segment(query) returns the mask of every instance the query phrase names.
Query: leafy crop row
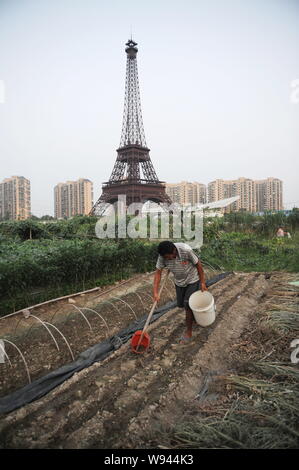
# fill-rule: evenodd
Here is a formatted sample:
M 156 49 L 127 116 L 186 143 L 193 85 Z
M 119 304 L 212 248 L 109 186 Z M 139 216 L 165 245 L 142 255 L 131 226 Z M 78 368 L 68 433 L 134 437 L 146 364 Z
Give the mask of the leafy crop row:
M 47 287 L 58 287 L 63 284 L 80 286 L 84 288 L 86 281 L 95 281 L 109 275 L 131 272 L 143 272 L 153 269 L 156 255 L 156 244 L 124 240 L 119 242 L 95 240 L 29 240 L 22 243 L 0 243 L 0 295 L 1 299 L 18 297 L 20 293 Z

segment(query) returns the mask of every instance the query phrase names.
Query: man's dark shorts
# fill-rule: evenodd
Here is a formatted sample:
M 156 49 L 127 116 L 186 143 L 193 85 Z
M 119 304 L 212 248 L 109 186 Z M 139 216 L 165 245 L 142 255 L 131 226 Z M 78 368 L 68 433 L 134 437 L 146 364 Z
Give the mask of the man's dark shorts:
M 189 307 L 188 300 L 189 302 L 189 297 L 195 292 L 199 290 L 201 287 L 200 281 L 196 281 L 195 283 L 190 284 L 185 287 L 174 286 L 176 287 L 177 302 L 177 306 L 180 308 L 184 308 Z

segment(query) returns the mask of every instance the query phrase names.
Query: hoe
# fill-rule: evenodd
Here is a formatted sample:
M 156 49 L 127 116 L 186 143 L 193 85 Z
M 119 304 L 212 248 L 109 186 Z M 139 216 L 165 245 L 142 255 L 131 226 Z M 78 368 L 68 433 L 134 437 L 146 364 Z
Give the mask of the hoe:
M 150 344 L 150 338 L 148 334 L 146 331 L 157 304 L 157 301 L 155 301 L 148 316 L 145 324 L 143 330 L 137 330 L 132 337 L 131 342 L 131 347 L 133 352 L 136 353 L 141 353 L 145 352 L 148 348 Z M 169 275 L 169 271 L 168 270 L 161 285 L 159 293 L 159 298 L 161 294 L 167 279 Z

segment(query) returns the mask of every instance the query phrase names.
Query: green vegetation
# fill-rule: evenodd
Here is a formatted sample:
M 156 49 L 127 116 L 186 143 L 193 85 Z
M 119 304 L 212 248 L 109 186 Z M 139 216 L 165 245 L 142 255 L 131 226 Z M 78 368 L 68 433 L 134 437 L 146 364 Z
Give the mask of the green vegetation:
M 223 230 L 227 232 L 233 232 L 252 233 L 257 235 L 261 235 L 265 237 L 274 237 L 278 227 L 282 227 L 287 231 L 293 233 L 299 230 L 299 209 L 295 208 L 287 215 L 283 212 L 271 213 L 273 212 L 266 213 L 262 216 L 255 215 L 245 212 L 234 212 L 226 214 L 222 218 L 210 219 L 212 225 L 217 226 L 218 230 Z M 208 211 L 206 215 L 208 216 Z
M 42 301 L 123 279 L 135 273 L 149 271 L 155 269 L 157 241 L 124 239 L 101 240 L 96 237 L 95 232 L 96 217 L 78 216 L 68 220 L 44 220 L 28 219 L 24 221 L 0 221 L 0 316 Z M 283 214 L 271 214 L 261 217 L 243 213 L 229 214 L 222 218 L 213 219 L 205 218 L 204 231 L 204 244 L 200 253 L 203 263 L 219 270 L 262 271 L 284 270 L 289 271 L 299 271 L 299 236 L 297 231 L 299 223 L 299 210 L 294 210 L 288 217 Z M 292 233 L 292 239 L 277 239 L 274 234 L 280 224 Z
M 288 216 L 281 212 L 259 216 L 244 212 L 225 214 L 223 218 L 210 219 L 205 217 L 204 236 L 204 245 L 201 251 L 202 259 L 206 259 L 211 264 L 226 270 L 235 270 L 248 272 L 253 271 L 272 271 L 279 270 L 293 272 L 299 271 L 299 209 L 293 209 Z M 277 239 L 276 234 L 278 227 L 282 227 L 287 232 L 291 232 L 291 238 Z
M 223 232 L 216 238 L 214 238 L 205 243 L 201 251 L 202 259 L 207 261 L 212 265 L 218 266 L 222 269 L 248 272 L 253 271 L 274 271 L 278 270 L 294 272 L 299 271 L 299 234 L 297 234 L 290 239 L 265 238 L 259 235 L 235 232 L 229 233 Z
M 153 269 L 156 255 L 156 248 L 154 244 L 147 244 L 140 241 L 123 240 L 118 242 L 108 241 L 97 240 L 29 240 L 22 242 L 0 243 L 0 278 L 1 314 L 16 310 L 49 298 L 86 289 L 118 280 L 129 276 L 136 272 L 144 272 Z

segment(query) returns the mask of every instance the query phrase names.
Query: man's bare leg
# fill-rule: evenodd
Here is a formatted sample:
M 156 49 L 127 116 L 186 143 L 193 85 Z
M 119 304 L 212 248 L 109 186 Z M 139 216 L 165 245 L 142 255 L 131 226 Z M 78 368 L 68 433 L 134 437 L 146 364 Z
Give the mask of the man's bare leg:
M 191 338 L 192 336 L 192 328 L 193 322 L 195 322 L 194 316 L 192 310 L 191 311 L 190 307 L 185 307 L 186 317 L 186 331 L 185 335 L 187 338 Z

